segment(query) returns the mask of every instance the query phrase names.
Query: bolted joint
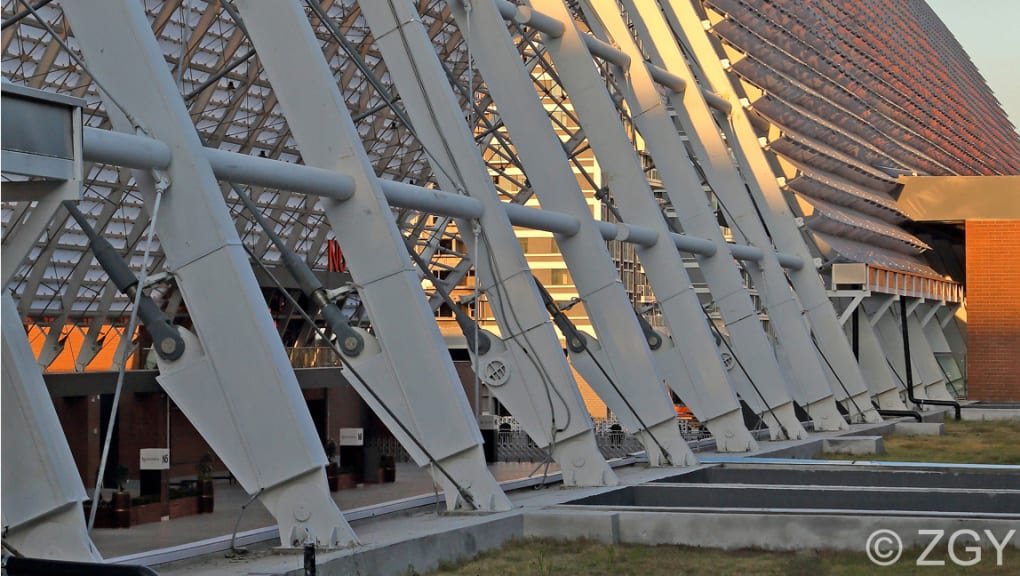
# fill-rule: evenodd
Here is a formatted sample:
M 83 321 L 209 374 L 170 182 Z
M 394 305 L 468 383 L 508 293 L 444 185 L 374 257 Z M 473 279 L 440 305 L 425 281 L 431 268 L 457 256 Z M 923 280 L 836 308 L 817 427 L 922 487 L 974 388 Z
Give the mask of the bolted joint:
M 567 342 L 569 350 L 573 353 L 579 353 L 585 351 L 587 348 L 587 343 L 585 335 L 582 333 L 574 331 L 569 337 Z
M 657 334 L 651 335 L 647 338 L 647 342 L 650 349 L 654 351 L 659 349 L 662 345 L 662 338 Z
M 341 346 L 346 356 L 358 356 L 364 349 L 364 340 L 353 335 L 349 335 L 341 339 Z

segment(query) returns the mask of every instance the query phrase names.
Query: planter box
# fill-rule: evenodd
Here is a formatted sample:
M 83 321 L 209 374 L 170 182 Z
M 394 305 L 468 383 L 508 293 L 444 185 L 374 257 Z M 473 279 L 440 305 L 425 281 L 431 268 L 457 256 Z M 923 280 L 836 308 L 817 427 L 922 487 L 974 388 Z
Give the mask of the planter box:
M 170 515 L 171 519 L 186 516 L 195 515 L 199 513 L 199 496 L 189 496 L 170 500 Z
M 134 505 L 130 506 L 130 526 L 142 524 L 159 522 L 162 518 L 163 505 L 160 501 L 146 504 Z M 199 514 L 199 496 L 188 496 L 169 500 L 169 515 L 171 519 Z M 102 506 L 97 513 L 95 527 L 104 529 L 111 528 L 117 528 L 114 510 L 107 506 Z M 84 504 L 84 511 L 86 522 L 90 512 L 90 504 Z
M 135 505 L 131 506 L 131 526 L 141 524 L 159 522 L 162 516 L 162 502 L 154 502 L 149 504 Z
M 104 506 L 97 511 L 95 523 L 95 528 L 105 529 L 116 528 L 112 508 Z M 84 503 L 83 506 L 85 521 L 88 522 L 91 506 L 89 503 Z

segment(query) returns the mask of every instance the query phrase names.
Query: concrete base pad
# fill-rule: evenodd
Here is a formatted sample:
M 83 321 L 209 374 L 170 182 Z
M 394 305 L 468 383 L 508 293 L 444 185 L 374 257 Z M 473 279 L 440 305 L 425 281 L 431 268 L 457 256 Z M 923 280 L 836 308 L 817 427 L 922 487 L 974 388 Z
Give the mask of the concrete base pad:
M 822 441 L 823 452 L 840 454 L 863 455 L 871 455 L 884 454 L 885 450 L 882 436 L 841 436 L 843 437 L 827 438 Z
M 920 423 L 914 422 L 896 422 L 894 433 L 911 436 L 940 436 L 945 434 L 945 427 L 944 423 L 924 422 Z
M 590 512 L 576 512 L 572 510 L 543 510 L 525 513 L 524 536 L 563 539 L 586 537 L 605 542 L 646 545 L 680 545 L 727 549 L 758 548 L 766 550 L 805 550 L 834 549 L 864 551 L 868 536 L 878 529 L 894 530 L 907 548 L 923 547 L 930 542 L 930 536 L 919 534 L 919 530 L 945 530 L 946 535 L 967 527 L 982 535 L 987 528 L 1000 539 L 1016 526 L 1016 520 L 914 516 L 809 514 L 728 513 L 714 514 L 643 511 L 606 511 L 613 520 L 595 523 Z M 1013 537 L 1010 543 L 1013 548 L 1020 548 L 1020 538 Z M 561 530 L 554 534 L 545 526 L 556 526 Z

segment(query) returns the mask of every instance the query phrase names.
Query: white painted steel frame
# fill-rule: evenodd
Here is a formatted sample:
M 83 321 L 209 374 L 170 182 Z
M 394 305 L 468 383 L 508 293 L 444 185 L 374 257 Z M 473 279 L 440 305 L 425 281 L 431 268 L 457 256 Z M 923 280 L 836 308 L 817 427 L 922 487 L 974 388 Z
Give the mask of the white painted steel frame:
M 778 251 L 800 257 L 806 264 L 813 262 L 813 257 L 794 219 L 777 179 L 745 110 L 738 103 L 736 81 L 724 68 L 719 56 L 691 0 L 660 0 L 659 4 L 673 31 L 692 59 L 697 62 L 706 84 L 704 88 L 729 100 L 734 104 L 730 113 L 719 124 L 732 150 L 773 244 Z M 846 388 L 851 399 L 867 392 L 867 387 L 819 274 L 813 266 L 805 265 L 801 270 L 789 270 L 788 276 L 821 352 L 832 366 L 832 370 Z M 876 420 L 876 415 L 866 414 L 868 420 Z
M 350 176 L 301 164 L 295 164 L 206 147 L 204 153 L 218 179 L 232 182 L 279 189 L 287 194 L 295 192 L 342 201 L 350 199 L 354 192 L 354 181 Z M 170 164 L 170 150 L 164 143 L 151 138 L 92 128 L 84 128 L 85 160 L 141 169 L 164 169 Z M 388 203 L 392 206 L 419 210 L 446 216 L 475 219 L 484 212 L 484 205 L 475 198 L 397 181 L 379 179 L 379 183 Z M 572 237 L 580 227 L 578 217 L 549 209 L 541 209 L 508 202 L 498 205 L 515 225 Z M 658 241 L 658 234 L 646 227 L 597 220 L 596 224 L 603 239 L 651 245 Z M 713 255 L 719 250 L 715 244 L 703 238 L 684 234 L 670 233 L 670 238 L 680 250 L 702 255 Z M 727 243 L 726 248 L 733 257 L 740 260 L 761 261 L 764 251 L 754 246 Z M 777 252 L 781 266 L 798 269 L 803 267 L 803 260 Z
M 661 237 L 668 235 L 669 230 L 642 169 L 636 153 L 620 122 L 615 120 L 618 115 L 584 41 L 565 5 L 559 0 L 535 0 L 528 3 L 547 15 L 564 22 L 565 30 L 560 37 L 543 36 L 547 53 L 556 67 L 560 81 L 578 114 L 579 120 L 623 217 L 630 222 L 657 230 Z M 659 242 L 655 246 L 638 248 L 638 253 L 680 355 L 659 355 L 660 366 L 669 383 L 685 402 L 691 405 L 699 419 L 708 421 L 733 411 L 733 392 L 727 384 L 726 372 L 714 343 L 698 298 L 684 269 L 682 260 L 675 247 Z M 740 390 L 742 397 L 756 413 L 762 414 L 774 438 L 785 436 L 796 438 L 807 435 L 794 413 L 792 401 L 785 390 L 758 386 L 758 390 Z
M 581 485 L 616 484 L 616 477 L 598 451 L 592 424 L 526 260 L 476 144 L 414 5 L 406 0 L 366 0 L 359 3 L 419 141 L 426 150 L 440 188 L 459 191 L 479 201 L 484 208 L 476 223 L 457 219 L 458 230 L 474 263 L 479 289 L 484 292 L 499 327 L 501 350 L 495 350 L 478 359 L 482 379 L 490 362 L 498 358 L 509 371 L 509 382 L 489 382 L 489 390 L 508 408 L 536 444 L 549 450 L 564 472 L 565 482 Z M 650 460 L 657 463 L 654 450 L 649 447 Z
M 582 225 L 573 236 L 556 235 L 556 240 L 597 337 L 589 340 L 601 362 L 616 375 L 614 388 L 601 374 L 590 358 L 581 358 L 585 353 L 570 354 L 570 361 L 582 375 L 595 374 L 588 382 L 625 426 L 633 430 L 642 429 L 630 409 L 636 409 L 646 423 L 661 424 L 655 420 L 666 416 L 665 424 L 674 418 L 653 404 L 671 405 L 654 358 L 617 274 L 597 223 L 593 218 L 564 150 L 533 87 L 532 78 L 522 65 L 519 53 L 496 6 L 488 2 L 473 3 L 469 12 L 457 2 L 450 2 L 451 11 L 462 32 L 469 33 L 473 56 L 490 94 L 497 106 L 500 119 L 507 128 L 527 175 L 544 210 L 553 210 L 575 216 Z M 755 448 L 757 444 L 740 419 L 734 417 L 710 421 L 720 451 L 744 451 Z M 653 442 L 643 437 L 646 448 Z M 602 222 L 607 228 L 618 225 Z
M 3 540 L 25 556 L 84 561 L 101 561 L 101 557 L 88 536 L 82 502 L 88 499 L 62 428 L 12 297 L 5 289 L 2 295 L 2 363 L 2 447 L 4 463 L 2 470 L 3 497 L 2 504 Z
M 907 324 L 910 343 L 911 356 L 919 370 L 917 375 L 924 383 L 926 397 L 936 400 L 955 400 L 948 392 L 946 379 L 933 351 L 918 313 L 925 309 L 919 306 L 907 315 Z M 924 305 L 923 299 L 916 299 L 919 304 Z
M 159 382 L 249 494 L 257 494 L 277 520 L 283 545 L 299 545 L 308 540 L 328 547 L 357 541 L 329 494 L 324 468 L 327 461 L 285 350 L 276 333 L 257 282 L 191 120 L 178 93 L 141 5 L 131 0 L 111 0 L 99 7 L 90 3 L 70 2 L 62 5 L 93 77 L 103 80 L 107 110 L 116 129 L 134 133 L 141 122 L 150 136 L 162 140 L 173 150 L 174 158 L 167 171 L 170 187 L 164 196 L 156 231 L 188 308 L 198 336 L 180 329 L 188 344 L 184 357 L 172 363 L 159 359 Z M 150 211 L 155 198 L 153 174 L 137 170 L 135 176 Z M 128 120 L 118 107 L 123 106 L 134 119 Z
M 883 345 L 862 301 L 856 307 L 853 313 L 858 315 L 858 362 L 864 378 L 868 385 L 870 394 L 878 405 L 878 410 L 907 410 L 901 395 L 903 386 L 898 383 L 897 375 L 893 373 L 883 350 Z M 845 327 L 848 338 L 852 337 L 853 322 L 846 322 Z
M 779 338 L 788 366 L 783 370 L 734 260 L 725 250 L 710 256 L 697 256 L 698 265 L 727 329 L 734 352 L 745 366 L 753 366 L 752 377 L 758 387 L 771 389 L 786 388 L 794 400 L 801 404 L 812 418 L 815 431 L 847 429 L 847 425 L 837 408 L 824 371 L 815 353 L 798 305 L 774 254 L 763 231 L 756 244 L 764 249 L 762 263 L 775 272 L 773 282 L 766 284 L 757 262 L 747 266 L 768 309 L 770 321 Z M 688 153 L 647 67 L 638 65 L 620 71 L 618 85 L 625 95 L 632 119 L 655 163 L 657 171 L 684 231 L 711 240 L 723 250 L 727 244 L 692 163 L 681 161 Z M 681 120 L 713 189 L 728 188 L 729 196 L 744 195 L 746 190 L 728 156 L 706 105 L 698 90 L 693 89 L 682 94 L 671 93 L 669 97 L 677 117 Z M 644 58 L 621 15 L 616 0 L 587 0 L 584 5 L 594 34 L 608 36 L 634 62 L 641 62 Z M 650 51 L 661 45 L 672 46 L 679 53 L 671 34 L 660 34 L 654 40 L 644 33 L 641 44 Z M 705 122 L 693 127 L 690 118 L 691 112 L 700 103 Z M 635 9 L 630 11 L 631 21 L 639 30 L 643 28 Z M 709 155 L 702 138 L 718 140 L 712 143 L 715 154 Z
M 347 174 L 354 180 L 354 194 L 347 202 L 326 201 L 325 212 L 341 245 L 363 302 L 376 330 L 376 339 L 365 333 L 366 350 L 351 362 L 367 381 L 351 378 L 352 384 L 421 467 L 429 464 L 431 455 L 453 478 L 430 466 L 435 482 L 444 488 L 449 509 L 472 507 L 484 510 L 507 510 L 511 505 L 485 466 L 478 427 L 421 288 L 419 276 L 409 260 L 400 235 L 349 114 L 302 7 L 294 0 L 243 0 L 236 3 L 306 164 Z M 419 442 L 420 448 L 379 404 L 385 404 Z M 465 502 L 452 482 L 456 481 L 468 492 L 472 503 Z M 380 400 L 364 389 L 370 385 Z
M 906 388 L 906 376 L 901 324 L 895 314 L 893 303 L 903 296 L 885 295 L 866 298 L 862 303 L 861 308 L 867 315 L 878 341 L 878 345 L 870 361 L 885 362 L 889 367 L 892 375 L 900 391 L 905 394 Z M 913 394 L 916 399 L 927 399 L 923 378 L 915 378 Z M 913 374 L 921 374 L 915 362 L 911 362 Z M 931 406 L 920 405 L 914 408 L 922 411 L 931 409 Z M 880 352 L 883 358 L 877 357 Z M 904 403 L 908 402 L 904 396 Z
M 774 252 L 769 235 L 757 214 L 744 180 L 733 161 L 727 144 L 723 139 L 713 111 L 700 90 L 692 89 L 680 93 L 670 92 L 666 95 L 686 133 L 709 183 L 725 211 L 727 219 L 732 219 L 731 227 L 740 240 L 762 249 L 764 256 L 745 265 L 768 313 L 770 323 L 778 338 L 777 351 L 788 376 L 802 394 L 794 397 L 804 405 L 818 426 L 819 419 L 830 421 L 820 429 L 829 428 L 843 420 L 822 392 L 827 388 L 835 398 L 843 402 L 852 420 L 877 421 L 881 419 L 870 403 L 867 389 L 860 378 L 848 382 L 830 370 L 804 319 L 804 311 L 783 270 L 781 260 L 783 254 Z M 698 83 L 655 0 L 627 0 L 626 4 L 635 26 L 635 30 L 651 60 L 667 68 L 694 88 Z

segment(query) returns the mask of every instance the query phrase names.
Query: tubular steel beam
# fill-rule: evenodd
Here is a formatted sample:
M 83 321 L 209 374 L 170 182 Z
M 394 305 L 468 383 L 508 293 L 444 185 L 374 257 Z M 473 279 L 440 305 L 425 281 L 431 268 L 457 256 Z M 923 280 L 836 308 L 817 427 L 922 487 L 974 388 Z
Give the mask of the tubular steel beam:
M 218 179 L 241 184 L 257 185 L 324 197 L 340 201 L 348 200 L 354 193 L 354 180 L 348 175 L 317 168 L 205 147 L 206 155 Z M 84 131 L 84 155 L 86 160 L 139 169 L 163 169 L 170 165 L 170 149 L 159 140 L 125 133 L 86 127 Z M 380 178 L 379 183 L 389 204 L 396 207 L 411 208 L 452 217 L 474 219 L 483 215 L 482 203 L 468 196 Z M 579 224 L 575 217 L 552 210 L 543 210 L 510 203 L 502 203 L 513 225 L 571 236 L 577 232 Z M 644 227 L 626 224 L 615 224 L 599 221 L 598 225 L 604 238 L 652 246 L 658 239 L 658 234 Z M 695 236 L 670 233 L 675 245 L 683 251 L 710 256 L 716 253 L 716 244 Z M 729 243 L 729 250 L 735 259 L 760 261 L 763 257 L 761 248 Z M 799 270 L 804 262 L 797 257 L 779 253 L 778 257 L 784 267 Z

